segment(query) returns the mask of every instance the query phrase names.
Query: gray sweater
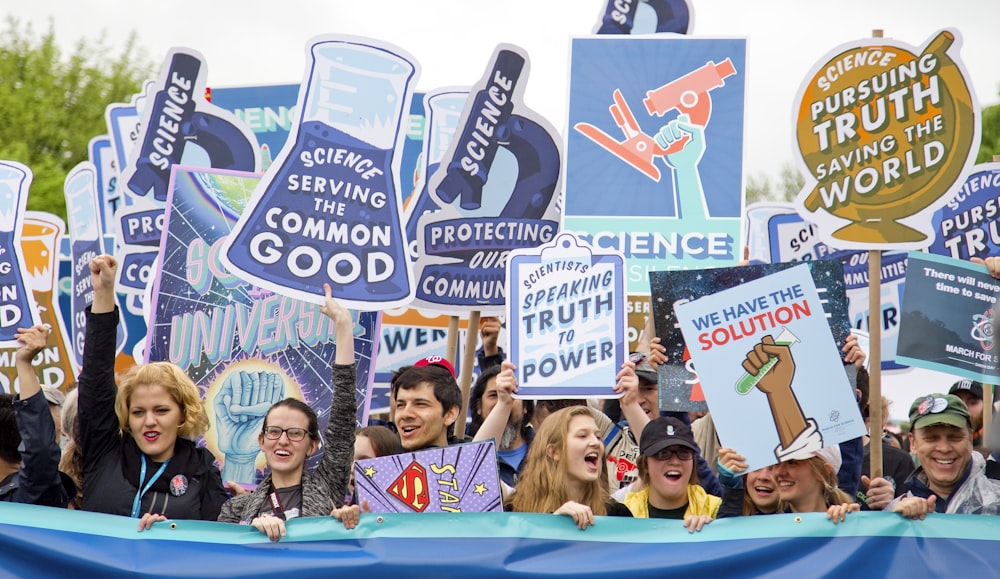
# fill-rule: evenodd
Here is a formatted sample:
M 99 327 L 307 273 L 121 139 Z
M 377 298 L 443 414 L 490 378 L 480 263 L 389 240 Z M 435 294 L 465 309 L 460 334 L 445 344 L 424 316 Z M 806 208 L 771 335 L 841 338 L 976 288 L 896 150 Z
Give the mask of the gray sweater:
M 334 388 L 329 422 L 323 436 L 322 460 L 314 472 L 304 472 L 302 480 L 302 506 L 300 516 L 305 517 L 328 516 L 333 508 L 342 506 L 348 489 L 349 478 L 353 462 L 356 403 L 355 394 L 356 366 L 333 364 L 332 369 Z M 273 490 L 270 473 L 252 493 L 231 498 L 223 505 L 218 518 L 220 522 L 249 524 L 257 515 Z

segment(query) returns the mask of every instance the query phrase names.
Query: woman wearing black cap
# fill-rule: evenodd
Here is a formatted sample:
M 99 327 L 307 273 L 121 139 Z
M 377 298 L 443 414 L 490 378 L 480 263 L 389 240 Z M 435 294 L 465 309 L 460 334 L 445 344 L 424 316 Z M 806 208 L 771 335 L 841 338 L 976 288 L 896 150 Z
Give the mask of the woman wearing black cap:
M 661 417 L 649 422 L 643 429 L 640 441 L 639 473 L 644 485 L 643 490 L 626 494 L 625 503 L 635 517 L 650 518 L 681 519 L 690 532 L 698 531 L 716 517 L 721 501 L 719 497 L 707 493 L 699 484 L 694 465 L 697 448 L 690 427 L 675 417 Z

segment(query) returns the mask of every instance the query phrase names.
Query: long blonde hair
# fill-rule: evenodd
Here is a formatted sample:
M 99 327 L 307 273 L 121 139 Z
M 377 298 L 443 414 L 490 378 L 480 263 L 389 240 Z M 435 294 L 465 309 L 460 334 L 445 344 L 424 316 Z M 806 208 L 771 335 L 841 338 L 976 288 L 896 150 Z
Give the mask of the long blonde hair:
M 155 362 L 135 366 L 129 370 L 122 380 L 116 396 L 115 409 L 123 432 L 128 432 L 129 406 L 131 395 L 138 386 L 161 385 L 181 409 L 184 419 L 178 432 L 179 436 L 192 439 L 208 431 L 209 421 L 198 388 L 190 378 L 176 365 L 166 362 Z
M 809 464 L 811 472 L 823 486 L 822 492 L 824 501 L 827 506 L 837 505 L 855 502 L 850 496 L 839 488 L 836 473 L 830 465 L 820 456 L 814 456 L 804 461 Z M 784 500 L 779 501 L 779 508 L 778 512 L 783 512 L 788 509 L 790 505 Z
M 590 409 L 584 406 L 573 406 L 558 411 L 548 416 L 539 429 L 528 451 L 525 467 L 520 477 L 512 500 L 513 510 L 517 512 L 552 513 L 569 500 L 566 462 L 565 461 L 570 423 L 575 416 L 585 416 L 594 419 Z M 606 515 L 608 494 L 602 483 L 606 476 L 586 484 L 581 503 L 590 507 L 594 515 Z M 563 460 L 555 460 L 548 451 L 550 446 L 555 447 Z M 604 461 L 603 452 L 599 460 Z

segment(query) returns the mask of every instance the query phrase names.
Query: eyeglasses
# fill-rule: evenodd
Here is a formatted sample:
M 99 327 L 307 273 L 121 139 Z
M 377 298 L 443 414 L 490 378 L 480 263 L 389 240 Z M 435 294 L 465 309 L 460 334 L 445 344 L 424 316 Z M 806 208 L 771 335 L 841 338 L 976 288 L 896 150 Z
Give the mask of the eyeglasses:
M 269 426 L 263 429 L 263 433 L 266 438 L 272 440 L 278 440 L 283 433 L 286 434 L 289 441 L 296 442 L 303 440 L 306 435 L 311 434 L 307 430 L 299 428 L 289 428 L 285 429 L 275 426 Z
M 690 460 L 694 457 L 694 451 L 688 448 L 680 448 L 672 449 L 668 448 L 660 451 L 653 455 L 653 458 L 662 461 L 670 460 L 671 457 L 676 456 L 678 459 L 683 461 Z

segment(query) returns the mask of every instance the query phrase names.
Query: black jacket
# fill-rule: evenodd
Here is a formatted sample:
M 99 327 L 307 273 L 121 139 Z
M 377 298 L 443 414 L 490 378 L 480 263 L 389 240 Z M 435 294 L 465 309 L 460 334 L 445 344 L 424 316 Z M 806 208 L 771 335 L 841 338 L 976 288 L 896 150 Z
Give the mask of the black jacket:
M 78 419 L 84 463 L 84 510 L 119 515 L 130 516 L 133 501 L 138 489 L 125 475 L 123 468 L 127 453 L 136 452 L 138 448 L 131 436 L 121 432 L 114 406 L 117 389 L 114 380 L 115 342 L 119 311 L 94 315 L 88 306 L 83 366 L 79 379 Z M 192 441 L 178 437 L 173 463 L 183 457 L 187 458 L 181 473 L 187 483 L 184 492 L 171 492 L 152 489 L 142 497 L 140 513 L 157 513 L 172 519 L 187 519 L 216 520 L 227 495 L 218 470 L 213 464 L 214 458 L 208 450 L 196 447 Z
M 16 419 L 23 446 L 21 469 L 0 482 L 0 501 L 66 508 L 69 501 L 76 493 L 75 485 L 69 477 L 60 473 L 58 469 L 61 453 L 55 438 L 55 426 L 44 394 L 40 391 L 27 399 L 14 401 Z

